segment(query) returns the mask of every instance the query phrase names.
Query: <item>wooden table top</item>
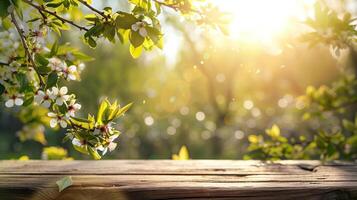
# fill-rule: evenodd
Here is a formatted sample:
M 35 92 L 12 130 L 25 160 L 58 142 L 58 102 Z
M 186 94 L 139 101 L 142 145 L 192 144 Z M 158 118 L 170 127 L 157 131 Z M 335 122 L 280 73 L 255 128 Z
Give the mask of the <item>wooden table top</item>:
M 48 200 L 58 199 L 62 200 L 127 199 L 234 199 L 322 199 L 330 200 L 337 199 L 357 199 L 357 163 L 345 162 L 336 162 L 322 163 L 318 161 L 283 161 L 273 162 L 229 160 L 193 160 L 183 161 L 161 160 L 114 160 L 92 161 L 47 161 L 35 160 L 25 161 L 8 160 L 0 162 L 0 200 L 18 200 L 22 199 L 39 200 Z M 56 181 L 68 176 L 72 178 L 73 184 L 60 193 Z

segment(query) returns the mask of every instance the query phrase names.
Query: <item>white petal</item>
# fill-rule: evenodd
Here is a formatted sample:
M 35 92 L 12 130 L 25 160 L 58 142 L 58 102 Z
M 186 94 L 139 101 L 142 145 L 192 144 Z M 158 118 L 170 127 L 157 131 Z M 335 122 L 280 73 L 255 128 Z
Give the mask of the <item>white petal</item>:
M 9 108 L 14 106 L 14 100 L 12 99 L 10 99 L 5 102 L 5 106 Z
M 58 122 L 57 119 L 51 119 L 50 122 L 50 127 L 52 127 L 52 128 L 56 127 Z
M 15 105 L 20 106 L 24 103 L 23 99 L 19 98 L 16 98 L 15 101 Z
M 108 149 L 109 148 L 104 148 L 104 151 L 103 149 L 102 154 L 103 156 L 107 153 Z
M 77 103 L 76 102 L 73 106 L 73 108 L 77 110 L 81 109 L 81 105 Z
M 47 100 L 43 102 L 42 105 L 43 106 L 46 108 L 49 108 L 51 104 L 52 103 L 48 100 Z
M 56 104 L 60 106 L 63 105 L 63 101 L 64 102 L 62 98 L 57 98 L 56 100 Z
M 59 92 L 58 88 L 54 87 L 52 87 L 52 94 L 55 96 L 57 96 Z
M 82 144 L 80 140 L 76 138 L 73 138 L 72 143 L 73 145 L 78 146 L 82 146 Z
M 75 117 L 75 111 L 74 110 L 70 110 L 70 112 L 69 110 L 67 114 L 66 112 L 66 116 L 69 117 Z
M 57 117 L 57 115 L 55 113 L 51 112 L 50 111 L 47 115 L 50 117 L 55 118 L 53 117 Z
M 142 37 L 146 37 L 147 36 L 147 32 L 145 28 L 143 27 L 139 29 L 139 33 Z
M 63 95 L 62 97 L 63 101 L 68 101 L 69 100 L 71 96 L 69 95 Z
M 119 134 L 115 134 L 115 135 L 110 136 L 110 141 L 114 141 L 115 139 L 119 137 Z
M 64 120 L 60 120 L 59 123 L 60 121 L 60 125 L 62 128 L 66 128 L 67 126 L 67 122 Z
M 41 104 L 41 103 L 43 99 L 43 97 L 39 95 L 35 95 L 34 100 L 37 104 Z
M 73 73 L 77 71 L 77 67 L 75 65 L 71 65 L 68 69 L 69 72 Z
M 108 145 L 109 151 L 113 151 L 117 146 L 117 143 L 112 142 Z
M 71 80 L 76 80 L 76 76 L 73 74 L 68 74 L 68 79 Z
M 61 87 L 59 92 L 62 96 L 63 95 L 67 94 L 68 90 L 68 88 L 64 86 L 65 87 Z
M 46 91 L 46 95 L 50 96 L 51 95 L 54 93 L 48 89 Z
M 138 24 L 133 24 L 131 27 L 131 28 L 133 31 L 137 31 L 139 28 Z

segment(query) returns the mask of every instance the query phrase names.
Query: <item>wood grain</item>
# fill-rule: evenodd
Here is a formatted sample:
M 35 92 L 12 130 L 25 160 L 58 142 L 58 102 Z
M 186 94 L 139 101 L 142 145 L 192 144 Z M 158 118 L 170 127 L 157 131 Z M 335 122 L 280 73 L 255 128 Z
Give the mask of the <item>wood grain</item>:
M 357 199 L 357 164 L 346 162 L 338 162 L 322 163 L 318 161 L 281 161 L 272 163 L 257 161 L 204 160 L 177 161 L 165 160 L 117 160 L 95 161 L 0 161 L 0 200 L 64 200 L 129 199 L 244 199 L 258 199 L 262 200 L 273 199 L 307 199 L 318 200 Z M 60 193 L 55 182 L 66 176 L 71 176 L 74 184 Z

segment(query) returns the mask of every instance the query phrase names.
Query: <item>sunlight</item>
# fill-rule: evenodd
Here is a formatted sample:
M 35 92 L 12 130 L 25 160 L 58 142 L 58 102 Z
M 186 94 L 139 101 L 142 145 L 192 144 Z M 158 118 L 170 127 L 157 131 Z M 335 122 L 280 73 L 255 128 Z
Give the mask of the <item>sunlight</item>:
M 278 36 L 284 32 L 291 20 L 303 20 L 307 15 L 306 8 L 311 6 L 316 1 L 312 0 L 274 0 L 270 1 L 260 0 L 227 0 L 223 2 L 222 0 L 210 0 L 215 4 L 219 6 L 223 11 L 232 15 L 232 20 L 229 26 L 230 34 L 232 38 L 248 41 L 261 42 L 270 42 L 273 38 Z

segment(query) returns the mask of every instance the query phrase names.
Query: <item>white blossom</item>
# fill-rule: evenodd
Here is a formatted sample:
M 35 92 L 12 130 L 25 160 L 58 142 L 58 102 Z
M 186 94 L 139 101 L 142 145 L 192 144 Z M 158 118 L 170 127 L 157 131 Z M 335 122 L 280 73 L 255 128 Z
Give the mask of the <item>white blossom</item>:
M 117 148 L 117 143 L 114 142 L 114 141 L 119 135 L 120 134 L 116 134 L 109 137 L 109 145 L 108 143 L 107 147 L 100 146 L 96 148 L 98 149 L 96 150 L 102 151 L 102 155 L 105 155 L 109 149 L 110 153 L 111 151 L 115 150 L 116 146 Z
M 13 105 L 20 106 L 24 103 L 24 100 L 22 98 L 23 95 L 19 94 L 21 95 L 13 95 L 5 102 L 5 106 L 9 108 L 15 106 Z
M 131 26 L 131 29 L 134 31 L 139 31 L 139 33 L 142 37 L 146 37 L 147 35 L 147 30 L 145 28 L 146 25 L 145 22 L 138 21 L 140 22 L 137 22 Z
M 67 123 L 66 118 L 55 113 L 51 112 L 50 111 L 47 115 L 52 118 L 50 121 L 50 126 L 53 128 L 57 126 L 59 124 L 62 128 L 66 128 L 67 127 Z
M 40 105 L 45 106 L 43 107 L 49 108 L 51 104 L 51 100 L 50 97 L 52 94 L 53 93 L 49 90 L 46 90 L 46 94 L 44 91 L 40 90 L 38 90 L 34 98 L 35 102 Z
M 55 100 L 55 103 L 60 106 L 64 104 L 63 103 L 69 100 L 70 96 L 71 95 L 67 95 L 68 90 L 67 87 L 64 86 L 59 89 L 56 87 L 52 87 L 52 93 L 50 97 L 51 99 Z
M 72 144 L 76 146 L 84 148 L 83 147 L 85 146 L 84 142 L 76 138 L 73 138 L 72 140 Z
M 68 113 L 66 113 L 67 118 L 68 117 L 72 116 L 73 117 L 75 116 L 75 112 L 81 109 L 81 106 L 78 102 L 77 104 L 75 99 L 73 99 L 69 102 L 68 107 Z
M 72 65 L 68 67 L 67 66 L 63 69 L 63 73 L 66 79 L 69 80 L 75 80 L 77 79 L 76 75 L 77 71 L 77 67 L 74 65 Z
M 49 62 L 48 66 L 53 70 L 55 71 L 62 72 L 65 67 L 67 67 L 66 63 L 59 59 L 55 57 L 54 57 L 52 58 L 51 58 L 48 60 Z

